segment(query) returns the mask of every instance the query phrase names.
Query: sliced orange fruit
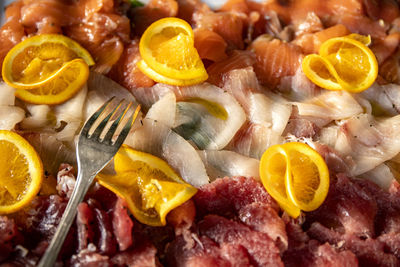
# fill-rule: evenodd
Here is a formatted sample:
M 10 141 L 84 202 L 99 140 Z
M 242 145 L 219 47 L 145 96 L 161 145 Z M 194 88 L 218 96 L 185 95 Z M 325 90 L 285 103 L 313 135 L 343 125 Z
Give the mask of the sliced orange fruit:
M 36 196 L 40 189 L 43 177 L 43 168 L 41 160 L 34 148 L 21 136 L 11 131 L 0 130 L 0 214 L 9 214 L 17 211 L 28 205 L 35 196 Z
M 16 96 L 25 101 L 37 104 L 57 104 L 65 101 L 74 95 L 78 90 L 82 88 L 88 77 L 88 66 L 95 64 L 89 52 L 74 41 L 66 36 L 54 34 L 44 34 L 31 37 L 26 39 L 15 46 L 9 51 L 4 60 L 2 68 L 2 76 L 5 82 L 18 90 Z M 30 90 L 33 92 L 20 92 L 23 90 Z
M 187 84 L 206 80 L 208 76 L 201 59 L 194 45 L 194 35 L 191 26 L 185 21 L 178 18 L 171 17 L 161 19 L 155 22 L 148 27 L 142 36 L 139 45 L 140 55 L 145 63 L 140 63 L 139 68 L 148 75 L 159 80 L 163 77 L 164 82 L 171 82 L 175 85 L 177 80 L 185 80 Z M 152 69 L 153 74 L 148 69 Z
M 27 90 L 21 89 L 16 89 L 15 94 L 18 98 L 26 102 L 36 104 L 46 104 L 51 105 L 63 103 L 77 93 L 85 84 L 89 76 L 89 69 L 87 64 L 82 59 L 78 58 L 64 64 L 59 70 L 57 75 L 40 86 L 34 89 Z
M 375 55 L 367 46 L 371 41 L 370 37 L 354 34 L 343 37 L 331 38 L 322 44 L 319 51 L 319 55 L 312 54 L 305 57 L 302 63 L 302 69 L 306 76 L 314 83 L 323 88 L 330 90 L 345 90 L 354 93 L 360 92 L 370 87 L 376 79 L 378 72 L 378 64 Z
M 146 75 L 153 80 L 157 82 L 163 83 L 171 85 L 182 86 L 187 86 L 191 85 L 198 84 L 206 80 L 209 77 L 203 77 L 192 79 L 187 80 L 185 79 L 175 79 L 164 76 L 158 73 L 149 67 L 144 60 L 140 60 L 137 64 L 138 68 Z
M 281 145 L 275 145 L 266 150 L 261 159 L 260 164 L 260 175 L 262 183 L 268 192 L 290 216 L 295 218 L 299 216 L 301 210 L 306 211 L 311 211 L 316 209 L 322 204 L 326 197 L 329 189 L 329 171 L 323 158 L 313 149 L 304 143 L 292 142 Z
M 197 189 L 183 181 L 175 171 L 163 160 L 150 154 L 134 150 L 127 146 L 122 146 L 114 158 L 115 175 L 98 174 L 97 179 L 100 184 L 112 191 L 127 201 L 129 209 L 136 219 L 142 223 L 153 226 L 162 226 L 166 224 L 166 215 L 173 209 L 191 198 L 197 191 Z

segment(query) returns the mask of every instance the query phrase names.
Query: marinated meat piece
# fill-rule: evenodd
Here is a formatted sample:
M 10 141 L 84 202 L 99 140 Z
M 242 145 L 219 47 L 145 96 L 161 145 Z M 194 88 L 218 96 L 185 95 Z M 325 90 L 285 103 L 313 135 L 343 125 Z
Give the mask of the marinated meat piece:
M 141 242 L 135 247 L 126 251 L 118 253 L 111 258 L 111 262 L 114 266 L 118 266 L 143 267 L 155 267 L 160 266 L 156 255 L 157 249 L 149 242 Z
M 9 257 L 12 252 L 13 252 L 15 244 L 15 241 L 20 241 L 22 240 L 18 240 L 19 230 L 18 232 L 17 226 L 13 220 L 5 216 L 0 216 L 0 263 Z
M 347 173 L 350 171 L 351 167 L 354 163 L 349 160 L 345 159 L 342 158 L 337 151 L 326 145 L 320 143 L 314 142 L 313 145 L 314 149 L 323 157 L 330 171 L 336 173 Z
M 337 178 L 332 181 L 328 195 L 322 206 L 318 209 L 308 214 L 307 217 L 310 223 L 317 220 L 326 226 L 334 229 L 339 232 L 350 234 L 365 238 L 369 237 L 370 238 L 375 236 L 374 224 L 374 220 L 377 213 L 378 209 L 374 196 L 368 193 L 363 187 L 356 183 L 352 182 L 349 178 L 344 175 L 337 175 Z
M 368 193 L 374 197 L 378 206 L 378 211 L 375 220 L 375 229 L 377 230 L 377 234 L 394 233 L 400 233 L 400 205 L 398 192 L 399 184 L 397 181 L 393 181 L 388 191 L 383 190 L 374 183 L 370 181 L 364 180 L 355 180 L 356 183 L 363 187 Z
M 34 200 L 31 208 L 27 212 L 26 223 L 25 227 L 32 230 L 48 240 L 50 240 L 54 234 L 64 211 L 67 205 L 67 200 L 57 195 L 52 195 L 48 197 L 38 197 Z
M 167 256 L 167 260 L 168 266 L 185 267 L 210 267 L 214 266 L 231 267 L 242 267 L 251 266 L 249 258 L 246 249 L 242 246 L 238 244 L 234 245 L 227 243 L 223 244 L 220 246 L 206 236 L 202 236 L 198 237 L 194 235 L 195 242 L 191 245 L 188 246 L 187 242 L 182 236 L 178 236 L 168 247 Z
M 87 248 L 89 244 L 93 242 L 94 233 L 92 228 L 94 217 L 93 211 L 92 210 L 88 205 L 87 203 L 80 203 L 77 209 L 76 223 L 77 227 L 77 234 L 78 244 L 77 253 Z
M 312 240 L 304 247 L 300 249 L 290 250 L 284 254 L 283 258 L 285 266 L 289 267 L 294 266 L 302 266 L 306 267 L 313 266 L 317 267 L 320 266 L 332 267 L 337 266 L 349 267 L 354 266 L 358 266 L 358 261 L 356 256 L 351 252 L 346 250 L 341 252 L 336 249 L 327 243 L 320 245 L 318 241 Z
M 127 205 L 126 201 L 121 198 L 118 198 L 113 209 L 111 213 L 113 232 L 119 247 L 119 251 L 124 251 L 131 246 L 133 242 L 132 233 L 133 223 L 130 217 L 129 217 Z
M 116 248 L 116 243 L 115 238 L 113 234 L 113 228 L 108 214 L 104 211 L 97 208 L 93 208 L 95 225 L 98 226 L 94 229 L 95 235 L 95 244 L 97 244 L 97 247 L 102 254 L 111 255 L 115 254 Z
M 280 210 L 278 205 L 266 191 L 261 184 L 252 178 L 238 177 L 231 178 L 226 177 L 226 178 L 217 179 L 212 184 L 203 185 L 193 199 L 195 203 L 198 213 L 202 215 L 207 214 L 218 214 L 224 216 L 231 216 L 237 213 L 242 208 L 255 202 L 265 204 L 272 208 L 277 212 Z
M 243 223 L 247 225 L 252 229 L 266 234 L 273 240 L 280 250 L 282 252 L 286 250 L 288 246 L 288 239 L 285 228 L 285 223 L 279 216 L 275 209 L 268 205 L 263 203 L 258 203 L 256 202 L 245 206 L 240 209 L 238 216 Z
M 381 242 L 385 244 L 385 251 L 388 251 L 393 254 L 398 258 L 400 258 L 400 233 L 398 232 L 396 233 L 392 233 L 384 234 L 380 235 L 377 239 Z
M 169 213 L 168 212 L 167 219 L 168 223 L 172 225 L 175 229 L 175 233 L 179 236 L 179 232 L 185 229 L 189 229 L 193 224 L 195 219 L 196 211 L 196 209 L 193 201 L 191 200 L 186 201 L 186 202 L 174 209 Z
M 288 214 L 284 213 L 282 216 L 283 221 L 286 223 L 286 230 L 288 238 L 288 244 L 289 250 L 294 249 L 303 249 L 306 244 L 310 241 L 310 239 L 306 232 L 302 229 L 302 224 L 304 223 L 305 217 L 301 215 L 300 216 L 299 218 L 295 219 L 291 218 Z
M 96 252 L 96 249 L 92 243 L 87 249 L 80 251 L 78 255 L 73 255 L 70 261 L 70 265 L 76 267 L 108 267 L 110 266 L 109 257 L 104 255 L 102 255 Z
M 384 249 L 384 243 L 374 239 L 368 238 L 364 240 L 358 237 L 353 234 L 343 234 L 343 235 L 323 226 L 319 223 L 313 223 L 307 233 L 313 238 L 321 242 L 327 242 L 340 248 L 351 250 L 357 257 L 359 262 L 361 266 L 397 266 L 400 264 L 398 259 L 394 255 L 387 253 Z
M 217 215 L 207 215 L 198 225 L 200 234 L 205 235 L 221 246 L 222 244 L 240 245 L 244 247 L 247 251 L 250 259 L 250 263 L 255 266 L 283 266 L 279 253 L 279 249 L 275 245 L 273 241 L 267 234 L 255 231 L 242 224 Z

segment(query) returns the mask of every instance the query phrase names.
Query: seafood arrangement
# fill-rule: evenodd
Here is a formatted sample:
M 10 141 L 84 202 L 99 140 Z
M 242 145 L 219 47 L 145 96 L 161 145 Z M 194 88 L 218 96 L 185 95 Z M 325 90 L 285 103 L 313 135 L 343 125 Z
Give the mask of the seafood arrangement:
M 79 204 L 75 221 L 58 256 L 57 266 L 390 266 L 400 266 L 400 41 L 400 2 L 393 0 L 326 0 L 259 1 L 231 0 L 213 8 L 198 0 L 151 0 L 144 4 L 135 0 L 18 0 L 7 4 L 0 32 L 0 63 L 2 67 L 0 85 L 0 266 L 37 266 L 56 230 L 75 185 L 77 170 L 76 148 L 77 137 L 85 121 L 111 97 L 142 107 L 125 141 L 109 165 L 96 177 L 83 202 Z

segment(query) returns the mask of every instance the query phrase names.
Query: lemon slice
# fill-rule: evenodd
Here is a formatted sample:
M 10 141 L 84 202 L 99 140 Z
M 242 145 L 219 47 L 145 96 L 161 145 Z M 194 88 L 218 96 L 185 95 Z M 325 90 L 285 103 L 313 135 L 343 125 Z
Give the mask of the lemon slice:
M 295 142 L 282 145 L 286 152 L 287 157 L 288 171 L 286 178 L 287 180 L 286 187 L 288 195 L 292 202 L 300 209 L 304 211 L 311 211 L 317 209 L 322 204 L 326 197 L 329 189 L 329 170 L 323 158 L 316 151 L 306 144 Z
M 323 88 L 331 90 L 345 90 L 354 93 L 360 92 L 370 87 L 376 79 L 378 72 L 378 64 L 375 55 L 367 46 L 371 41 L 370 37 L 363 36 L 355 34 L 344 37 L 331 38 L 322 44 L 319 51 L 319 55 L 309 55 L 305 57 L 302 63 L 302 69 L 306 76 L 314 83 Z
M 64 64 L 58 72 L 58 74 L 38 88 L 27 90 L 21 89 L 17 89 L 15 93 L 16 97 L 26 102 L 36 104 L 46 104 L 51 105 L 63 103 L 77 93 L 85 84 L 89 76 L 89 69 L 87 64 L 81 59 L 75 59 L 65 64 Z
M 140 55 L 148 67 L 154 72 L 161 76 L 176 80 L 206 80 L 208 76 L 200 57 L 194 45 L 194 35 L 191 26 L 185 21 L 178 18 L 171 17 L 161 19 L 155 22 L 148 27 L 142 36 L 139 45 Z
M 138 68 L 147 76 L 153 80 L 157 82 L 163 83 L 171 85 L 182 86 L 187 86 L 191 85 L 198 84 L 206 80 L 207 80 L 208 76 L 192 79 L 187 80 L 185 79 L 175 79 L 164 76 L 158 73 L 149 67 L 144 60 L 140 60 L 137 64 Z
M 22 89 L 32 89 L 42 85 L 56 76 L 64 64 L 76 58 L 82 58 L 89 66 L 94 65 L 94 61 L 88 51 L 71 39 L 65 36 L 56 34 L 44 34 L 34 36 L 26 39 L 15 46 L 8 52 L 3 62 L 2 73 L 3 78 L 6 83 L 15 88 Z
M 287 156 L 286 152 L 281 145 L 274 145 L 269 148 L 263 155 L 260 162 L 260 174 L 261 180 L 268 193 L 276 200 L 283 210 L 287 212 L 291 217 L 297 218 L 300 214 L 300 209 L 293 204 L 289 198 L 287 194 L 286 187 L 286 176 L 288 172 L 287 160 Z
M 197 191 L 197 189 L 183 181 L 179 176 L 166 162 L 159 158 L 149 154 L 134 150 L 124 145 L 118 152 L 114 159 L 114 167 L 117 175 L 111 175 L 99 174 L 97 179 L 100 184 L 109 189 L 126 200 L 130 210 L 137 220 L 145 224 L 153 226 L 162 226 L 166 224 L 166 215 L 173 209 L 191 198 Z
M 3 62 L 2 75 L 5 82 L 16 89 L 16 96 L 22 100 L 30 103 L 39 104 L 58 104 L 66 101 L 79 91 L 87 81 L 89 74 L 89 66 L 95 64 L 89 53 L 77 43 L 71 39 L 62 35 L 50 34 L 44 34 L 31 37 L 24 40 L 9 51 Z
M 303 143 L 292 142 L 281 145 L 275 145 L 270 147 L 263 155 L 260 162 L 260 175 L 262 183 L 268 192 L 290 216 L 295 218 L 299 216 L 301 210 L 306 211 L 311 211 L 316 209 L 322 204 L 326 197 L 329 189 L 329 172 L 324 160 L 314 149 Z
M 37 153 L 31 145 L 21 136 L 13 132 L 4 130 L 0 130 L 0 214 L 7 214 L 15 212 L 28 205 L 37 194 L 39 192 L 43 177 L 43 168 L 42 163 Z

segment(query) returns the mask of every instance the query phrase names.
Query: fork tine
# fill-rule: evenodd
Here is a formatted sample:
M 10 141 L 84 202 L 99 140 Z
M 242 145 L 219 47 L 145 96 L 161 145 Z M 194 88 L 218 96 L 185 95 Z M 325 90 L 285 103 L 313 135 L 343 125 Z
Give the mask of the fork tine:
M 81 131 L 81 135 L 86 136 L 87 136 L 88 133 L 90 129 L 98 118 L 107 107 L 114 99 L 115 98 L 114 96 L 111 98 L 100 107 L 87 121 Z
M 114 146 L 119 147 L 120 147 L 126 138 L 129 133 L 134 121 L 135 121 L 138 114 L 142 106 L 138 105 L 135 111 L 130 117 L 128 121 L 125 125 L 114 144 Z
M 113 117 L 120 108 L 121 107 L 124 100 L 121 100 L 118 105 L 114 108 L 110 114 L 105 117 L 97 127 L 90 137 L 91 138 L 93 138 L 98 139 L 100 136 L 105 127 L 110 119 L 111 118 Z
M 106 134 L 103 140 L 104 141 L 109 142 L 107 143 L 112 143 L 112 138 L 115 133 L 117 129 L 119 124 L 126 114 L 129 109 L 132 105 L 132 102 L 130 102 L 126 108 L 124 110 L 113 123 Z

